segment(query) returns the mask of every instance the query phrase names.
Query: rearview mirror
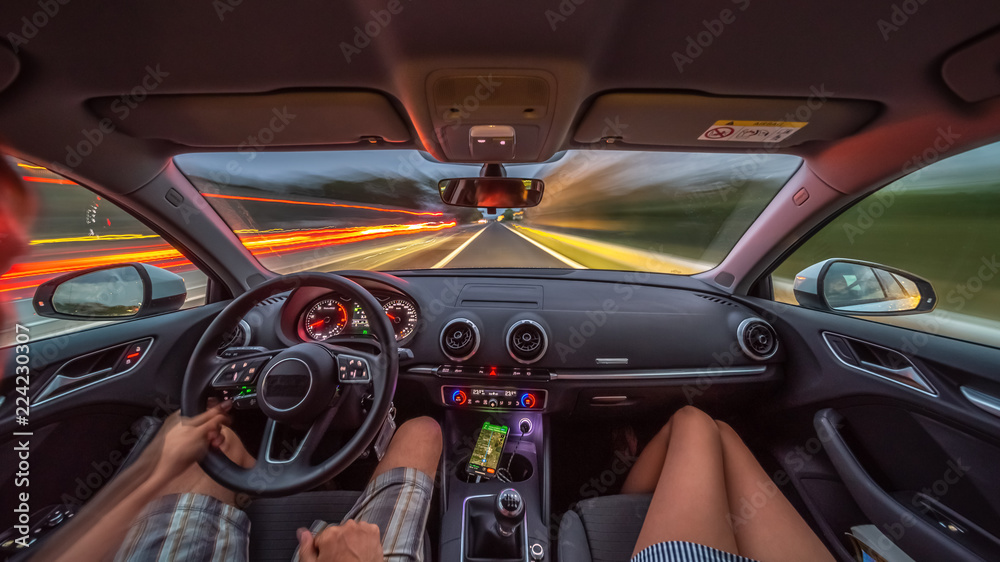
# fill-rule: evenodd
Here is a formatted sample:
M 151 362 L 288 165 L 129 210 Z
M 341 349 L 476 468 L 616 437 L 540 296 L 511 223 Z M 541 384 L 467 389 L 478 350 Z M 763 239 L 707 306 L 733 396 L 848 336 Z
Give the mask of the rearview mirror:
M 902 315 L 929 312 L 936 306 L 936 296 L 929 282 L 910 273 L 878 264 L 856 260 L 842 259 L 829 259 L 811 266 L 797 274 L 793 285 L 794 296 L 803 307 L 851 315 L 868 316 Z
M 536 179 L 531 179 L 496 177 L 477 177 L 473 178 L 457 178 L 441 180 L 439 186 L 441 198 L 444 203 L 452 206 L 486 208 L 523 208 L 537 206 L 541 200 L 544 189 L 544 181 Z
M 70 273 L 45 282 L 37 288 L 33 300 L 34 309 L 39 316 L 75 320 L 112 320 L 143 317 L 179 309 L 184 304 L 187 294 L 183 278 L 169 271 L 141 263 L 127 263 L 89 269 Z

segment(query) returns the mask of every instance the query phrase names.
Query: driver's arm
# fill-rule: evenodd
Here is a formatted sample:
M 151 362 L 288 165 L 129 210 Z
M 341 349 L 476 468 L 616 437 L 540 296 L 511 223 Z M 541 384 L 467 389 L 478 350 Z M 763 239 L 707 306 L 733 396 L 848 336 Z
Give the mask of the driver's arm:
M 33 555 L 32 560 L 52 561 L 99 560 L 108 558 L 119 548 L 133 520 L 149 502 L 162 495 L 164 487 L 179 474 L 203 457 L 209 447 L 220 447 L 222 440 L 221 427 L 229 421 L 226 413 L 231 407 L 231 402 L 225 401 L 192 418 L 185 418 L 176 413 L 168 418 L 154 439 L 133 464 L 115 478 L 88 502 L 76 517 L 57 532 Z

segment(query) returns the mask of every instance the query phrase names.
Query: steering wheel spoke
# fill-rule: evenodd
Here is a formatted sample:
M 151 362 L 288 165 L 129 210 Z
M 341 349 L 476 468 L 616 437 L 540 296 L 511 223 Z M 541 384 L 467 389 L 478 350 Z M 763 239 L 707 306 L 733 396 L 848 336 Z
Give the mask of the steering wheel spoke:
M 372 347 L 380 355 L 383 351 L 383 347 L 380 341 L 373 337 L 362 337 L 354 335 L 348 336 L 340 335 L 342 336 L 333 336 L 324 340 L 320 343 L 333 347 L 342 348 L 357 349 L 353 346 L 367 346 Z
M 335 405 L 329 408 L 322 414 L 316 418 L 301 437 L 293 440 L 280 436 L 293 428 L 282 428 L 287 424 L 271 419 L 267 420 L 257 457 L 257 463 L 267 465 L 290 465 L 306 467 L 311 466 L 310 459 L 322 442 L 339 408 Z

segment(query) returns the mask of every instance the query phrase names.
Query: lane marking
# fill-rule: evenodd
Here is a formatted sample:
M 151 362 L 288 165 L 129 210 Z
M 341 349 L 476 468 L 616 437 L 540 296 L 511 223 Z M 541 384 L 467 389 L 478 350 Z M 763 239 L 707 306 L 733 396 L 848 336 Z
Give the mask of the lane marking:
M 487 229 L 485 227 L 480 230 L 443 259 L 430 268 L 435 269 L 442 268 L 455 258 L 459 254 L 473 241 Z
M 510 226 L 504 225 L 507 229 L 535 246 L 543 251 L 574 269 L 590 269 L 566 257 L 543 245 L 517 231 L 514 227 Z

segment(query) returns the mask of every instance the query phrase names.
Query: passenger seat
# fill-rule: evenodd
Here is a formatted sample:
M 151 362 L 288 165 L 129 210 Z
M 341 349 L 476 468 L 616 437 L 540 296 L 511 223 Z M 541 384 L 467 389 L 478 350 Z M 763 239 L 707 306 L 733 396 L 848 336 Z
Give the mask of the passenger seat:
M 581 501 L 565 514 L 560 523 L 557 547 L 559 560 L 563 562 L 625 562 L 630 559 L 653 494 L 632 494 L 600 497 Z

